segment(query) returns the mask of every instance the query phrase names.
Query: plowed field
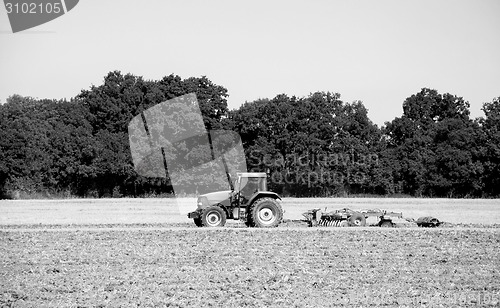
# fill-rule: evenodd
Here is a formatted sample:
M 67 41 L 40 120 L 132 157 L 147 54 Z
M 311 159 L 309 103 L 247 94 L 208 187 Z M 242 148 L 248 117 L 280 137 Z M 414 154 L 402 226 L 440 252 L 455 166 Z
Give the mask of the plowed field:
M 1 205 L 2 223 L 0 231 L 0 307 L 328 307 L 337 306 L 362 307 L 500 307 L 500 228 L 494 226 L 489 228 L 460 226 L 431 229 L 407 227 L 390 229 L 369 227 L 363 228 L 310 228 L 285 225 L 274 229 L 249 229 L 233 223 L 226 228 L 194 228 L 188 220 L 159 223 L 144 218 L 166 210 L 159 206 L 148 212 L 148 206 L 127 205 L 143 215 L 135 215 L 135 219 L 112 219 L 131 216 L 114 207 L 106 208 L 92 221 L 85 211 L 88 207 L 70 205 L 70 210 L 57 207 L 42 212 L 43 206 L 35 205 L 40 217 L 26 215 L 34 211 Z M 80 208 L 85 219 L 75 222 Z M 20 219 L 24 215 L 32 218 L 26 222 Z M 99 213 L 99 207 L 93 207 L 91 213 Z

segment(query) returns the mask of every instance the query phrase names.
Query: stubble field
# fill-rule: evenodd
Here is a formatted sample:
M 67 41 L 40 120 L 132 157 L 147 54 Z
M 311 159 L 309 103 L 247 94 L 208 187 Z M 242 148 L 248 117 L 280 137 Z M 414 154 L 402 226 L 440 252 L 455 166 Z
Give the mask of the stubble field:
M 225 228 L 214 229 L 196 228 L 173 207 L 156 200 L 127 200 L 108 202 L 98 200 L 45 202 L 31 201 L 0 202 L 0 307 L 320 307 L 343 306 L 366 307 L 371 306 L 394 307 L 500 307 L 500 232 L 497 202 L 461 205 L 454 201 L 439 206 L 430 212 L 418 199 L 407 199 L 406 210 L 394 201 L 392 205 L 405 214 L 420 211 L 452 223 L 449 227 L 430 229 L 403 227 L 391 229 L 372 228 L 310 228 L 287 224 L 271 230 L 242 228 L 240 224 L 231 224 Z M 332 209 L 340 207 L 337 199 L 318 199 L 308 204 L 298 204 L 296 199 L 284 199 L 285 218 L 292 219 L 304 209 L 332 204 Z M 374 207 L 391 209 L 389 203 L 380 206 L 364 199 L 347 200 L 353 208 Z M 461 216 L 473 218 L 473 226 L 462 225 Z M 458 215 L 447 209 L 454 204 Z
M 124 198 L 122 199 L 79 199 L 57 200 L 0 200 L 0 226 L 27 225 L 74 225 L 147 224 L 170 226 L 183 224 L 187 226 L 192 225 L 192 221 L 187 218 L 185 214 L 196 208 L 196 198 L 169 199 L 165 198 L 151 199 L 142 199 Z M 282 204 L 285 211 L 284 218 L 288 220 L 297 220 L 303 218 L 301 213 L 313 208 L 332 210 L 347 207 L 354 209 L 376 208 L 402 212 L 405 218 L 417 218 L 421 216 L 434 216 L 443 221 L 455 224 L 489 225 L 500 224 L 500 199 L 430 199 L 402 198 L 284 198 Z

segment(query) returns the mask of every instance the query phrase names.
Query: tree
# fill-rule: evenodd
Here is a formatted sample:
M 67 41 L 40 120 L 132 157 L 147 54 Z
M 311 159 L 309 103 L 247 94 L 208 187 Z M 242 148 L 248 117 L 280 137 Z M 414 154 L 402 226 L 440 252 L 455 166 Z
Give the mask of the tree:
M 347 103 L 342 102 L 338 93 L 317 92 L 303 98 L 291 97 L 281 94 L 272 99 L 262 99 L 246 104 L 230 113 L 233 128 L 241 135 L 247 155 L 247 161 L 251 169 L 258 171 L 269 171 L 271 175 L 270 187 L 285 194 L 292 194 L 296 196 L 310 196 L 340 194 L 368 190 L 372 192 L 378 184 L 370 187 L 366 184 L 368 175 L 374 172 L 375 161 L 364 161 L 365 157 L 371 157 L 372 151 L 380 138 L 380 130 L 367 118 L 367 111 L 361 102 Z
M 482 156 L 484 163 L 484 176 L 482 180 L 484 184 L 484 192 L 490 196 L 500 196 L 500 97 L 498 97 L 489 102 L 484 104 L 482 109 L 485 114 L 485 118 L 482 118 L 478 121 L 481 126 L 483 139 L 482 145 Z
M 116 71 L 106 74 L 103 85 L 91 86 L 89 90 L 84 90 L 71 101 L 41 100 L 15 95 L 11 96 L 4 105 L 0 105 L 0 197 L 5 196 L 14 191 L 24 192 L 31 194 L 42 192 L 67 192 L 83 196 L 87 195 L 94 196 L 130 195 L 171 192 L 167 179 L 148 179 L 138 176 L 134 171 L 128 143 L 127 126 L 132 118 L 150 107 L 174 97 L 193 92 L 197 95 L 205 126 L 209 129 L 218 129 L 223 127 L 223 121 L 227 116 L 227 90 L 221 86 L 214 84 L 207 77 L 182 79 L 174 75 L 167 76 L 157 81 L 146 81 L 141 77 Z
M 7 103 L 0 107 L 0 113 L 3 136 L 0 145 L 1 164 L 3 185 L 4 189 L 22 191 L 29 193 L 48 191 L 70 190 L 79 162 L 78 155 L 81 151 L 81 147 L 85 144 L 82 140 L 90 136 L 89 124 L 85 119 L 85 110 L 73 102 L 50 100 L 37 100 L 17 95 L 9 98 Z
M 384 131 L 387 137 L 392 154 L 399 163 L 393 173 L 395 181 L 401 183 L 403 192 L 415 195 L 448 196 L 461 196 L 480 195 L 482 185 L 480 180 L 483 170 L 480 156 L 478 127 L 469 117 L 469 104 L 460 97 L 449 94 L 440 94 L 435 90 L 424 88 L 418 93 L 407 98 L 403 104 L 403 115 L 386 124 Z

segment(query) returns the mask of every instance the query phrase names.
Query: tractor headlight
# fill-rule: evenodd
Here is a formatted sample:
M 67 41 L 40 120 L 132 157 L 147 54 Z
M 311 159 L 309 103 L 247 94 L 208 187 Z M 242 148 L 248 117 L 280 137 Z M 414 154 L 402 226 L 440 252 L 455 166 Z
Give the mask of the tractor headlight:
M 206 197 L 202 197 L 198 198 L 197 202 L 197 206 L 200 208 L 208 206 L 208 201 Z

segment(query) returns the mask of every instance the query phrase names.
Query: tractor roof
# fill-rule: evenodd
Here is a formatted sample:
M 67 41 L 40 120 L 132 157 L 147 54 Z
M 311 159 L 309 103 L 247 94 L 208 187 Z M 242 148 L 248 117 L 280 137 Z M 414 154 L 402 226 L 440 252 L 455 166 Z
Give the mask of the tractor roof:
M 237 176 L 252 178 L 266 178 L 267 176 L 265 172 L 243 172 L 241 173 L 237 173 Z

